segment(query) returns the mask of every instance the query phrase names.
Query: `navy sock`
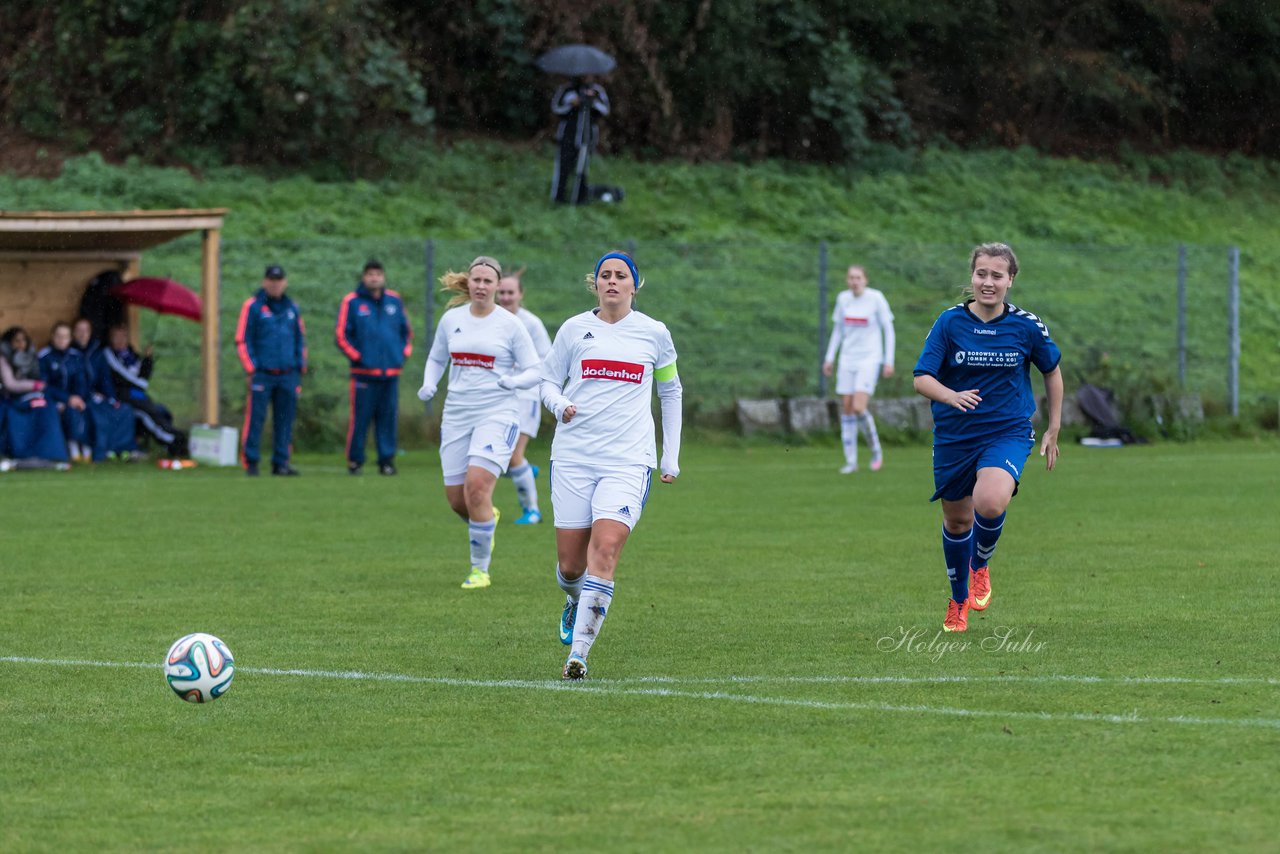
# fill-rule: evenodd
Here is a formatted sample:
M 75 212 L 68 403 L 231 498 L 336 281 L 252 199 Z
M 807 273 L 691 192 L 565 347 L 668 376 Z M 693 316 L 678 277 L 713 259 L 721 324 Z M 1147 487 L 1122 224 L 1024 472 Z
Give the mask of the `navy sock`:
M 973 544 L 973 528 L 961 535 L 953 535 L 948 533 L 944 525 L 942 533 L 943 550 L 952 591 L 952 598 L 959 603 L 964 603 L 969 594 L 969 570 Z
M 994 552 L 1001 533 L 1006 514 L 1002 512 L 999 516 L 991 518 L 984 517 L 975 511 L 974 545 L 973 568 L 979 568 L 987 566 Z

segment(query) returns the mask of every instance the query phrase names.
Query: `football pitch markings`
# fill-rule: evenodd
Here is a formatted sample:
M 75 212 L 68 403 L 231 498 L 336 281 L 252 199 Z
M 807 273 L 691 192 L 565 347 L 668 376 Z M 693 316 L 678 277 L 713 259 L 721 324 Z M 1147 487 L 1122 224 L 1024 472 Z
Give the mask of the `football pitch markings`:
M 1156 724 L 1280 728 L 1280 718 L 1232 718 L 1185 716 L 1160 716 L 1088 712 L 992 710 L 918 704 L 822 700 L 694 690 L 674 686 L 751 684 L 949 684 L 1018 683 L 1220 685 L 1280 685 L 1280 679 L 1240 677 L 1199 678 L 1189 677 L 1148 677 L 1071 675 L 923 676 L 809 676 L 642 677 L 592 680 L 585 683 L 568 683 L 561 680 L 490 680 L 431 677 L 382 672 L 236 667 L 239 672 L 258 675 L 432 685 L 486 689 L 575 691 L 595 694 L 664 697 L 840 711 L 864 711 L 961 717 L 1124 724 Z M 0 662 L 63 667 L 101 667 L 161 670 L 164 665 L 156 663 L 0 656 Z

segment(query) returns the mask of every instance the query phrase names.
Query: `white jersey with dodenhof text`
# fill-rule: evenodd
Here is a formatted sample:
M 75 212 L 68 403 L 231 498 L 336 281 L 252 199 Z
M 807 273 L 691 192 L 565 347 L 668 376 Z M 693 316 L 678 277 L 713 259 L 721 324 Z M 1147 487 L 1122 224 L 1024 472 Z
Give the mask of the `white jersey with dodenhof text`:
M 517 421 L 518 403 L 516 392 L 498 386 L 499 377 L 512 373 L 517 365 L 521 370 L 537 366 L 539 362 L 538 354 L 523 324 L 510 312 L 498 308 L 482 318 L 473 315 L 466 304 L 447 310 L 438 324 L 428 360 L 450 363 L 447 395 L 443 410 L 442 423 L 457 426 L 475 424 L 491 416 L 507 415 Z
M 642 464 L 654 469 L 657 465 L 655 427 L 651 406 L 654 371 L 674 364 L 678 356 L 666 325 L 634 310 L 616 323 L 606 323 L 591 310 L 570 318 L 559 329 L 550 353 L 543 361 L 543 380 L 558 389 L 577 409 L 570 423 L 557 422 L 551 457 L 553 461 L 569 461 L 605 465 Z
M 892 312 L 882 292 L 868 286 L 861 295 L 855 297 L 851 290 L 841 291 L 837 297 L 832 317 L 833 329 L 824 361 L 833 362 L 839 349 L 839 366 L 842 371 L 868 361 L 893 365 L 895 341 Z

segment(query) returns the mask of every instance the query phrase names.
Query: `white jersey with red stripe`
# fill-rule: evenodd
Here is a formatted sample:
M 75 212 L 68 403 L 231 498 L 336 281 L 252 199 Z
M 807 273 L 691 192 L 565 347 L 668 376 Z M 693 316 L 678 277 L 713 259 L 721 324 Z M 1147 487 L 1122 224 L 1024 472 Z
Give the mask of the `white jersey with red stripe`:
M 544 324 L 539 317 L 521 306 L 515 316 L 522 322 L 531 339 L 539 359 L 544 359 L 552 346 L 552 341 Z M 535 402 L 539 400 L 538 388 L 536 386 L 530 389 L 518 391 L 518 399 L 522 402 Z
M 550 459 L 602 465 L 642 464 L 654 469 L 657 465 L 655 427 L 651 406 L 655 370 L 673 365 L 678 357 L 669 331 L 664 324 L 634 310 L 616 323 L 603 322 L 593 310 L 570 318 L 560 327 L 551 350 L 543 362 L 542 380 L 560 390 L 577 409 L 570 423 L 557 422 Z
M 856 297 L 850 289 L 839 292 L 832 316 L 833 328 L 825 359 L 828 363 L 834 361 L 838 349 L 841 370 L 866 362 L 893 365 L 895 341 L 892 312 L 882 292 L 869 287 Z
M 521 370 L 538 366 L 539 358 L 523 324 L 510 312 L 498 308 L 482 318 L 472 315 L 468 303 L 446 311 L 438 324 L 428 360 L 450 363 L 448 389 L 441 422 L 453 425 L 465 425 L 478 423 L 488 417 L 509 414 L 513 422 L 519 419 L 516 392 L 498 386 L 499 378 L 512 373 L 517 364 Z

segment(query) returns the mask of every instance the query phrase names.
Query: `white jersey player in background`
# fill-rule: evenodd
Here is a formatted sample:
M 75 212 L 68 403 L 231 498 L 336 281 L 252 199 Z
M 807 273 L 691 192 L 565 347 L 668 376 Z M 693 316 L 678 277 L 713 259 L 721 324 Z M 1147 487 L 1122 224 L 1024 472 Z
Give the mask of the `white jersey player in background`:
M 651 403 L 652 388 L 656 386 L 661 409 L 663 437 L 660 480 L 672 484 L 679 473 L 682 390 L 676 367 L 676 351 L 667 326 L 633 309 L 634 294 L 644 284 L 633 261 L 622 253 L 607 253 L 587 280 L 598 299 L 598 307 L 568 319 L 560 328 L 542 369 L 541 397 L 557 421 L 552 448 L 550 481 L 558 555 L 557 581 L 567 595 L 561 618 L 560 642 L 572 646 L 561 676 L 578 681 L 587 675 L 587 657 L 611 605 L 617 561 L 632 528 L 637 524 L 649 492 L 652 470 L 658 466 Z
M 496 480 L 508 466 L 520 425 L 516 388 L 533 388 L 539 381 L 540 360 L 524 327 L 515 316 L 499 308 L 494 300 L 502 270 L 495 259 L 483 255 L 473 260 L 466 274 L 449 272 L 440 278 L 441 285 L 456 293 L 438 324 L 425 367 L 423 385 L 417 394 L 422 401 L 431 400 L 445 371 L 449 371 L 448 389 L 442 416 L 440 453 L 446 498 L 454 511 L 469 524 L 471 572 L 461 586 L 465 589 L 488 587 L 494 532 L 500 515 L 491 500 Z
M 536 479 L 539 469 L 526 460 L 524 454 L 529 441 L 538 435 L 541 419 L 541 406 L 537 388 L 518 391 L 519 421 L 519 433 L 507 473 L 514 485 L 522 508 L 522 514 L 514 523 L 524 525 L 539 524 L 541 519 Z M 524 290 L 521 276 L 524 271 L 523 267 L 513 273 L 502 277 L 498 283 L 497 304 L 518 318 L 529 334 L 539 358 L 544 358 L 553 345 L 544 324 L 536 315 L 523 307 Z
M 867 407 L 879 376 L 887 378 L 893 376 L 895 340 L 892 312 L 882 292 L 868 286 L 864 268 L 854 264 L 847 271 L 848 290 L 838 294 L 832 317 L 833 328 L 823 365 L 824 376 L 831 376 L 837 352 L 839 350 L 836 391 L 841 397 L 841 436 L 846 462 L 839 472 L 847 475 L 858 470 L 858 431 L 865 435 L 871 454 L 870 469 L 879 471 L 884 458 L 874 420 Z

